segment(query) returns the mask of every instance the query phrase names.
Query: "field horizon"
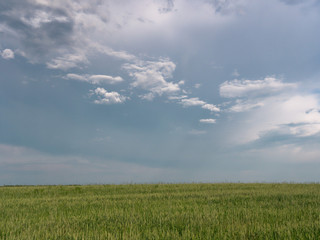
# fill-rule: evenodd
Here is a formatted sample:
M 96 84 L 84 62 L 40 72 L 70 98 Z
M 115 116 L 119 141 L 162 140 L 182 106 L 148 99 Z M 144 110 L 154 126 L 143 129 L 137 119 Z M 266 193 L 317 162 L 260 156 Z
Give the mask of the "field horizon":
M 0 189 L 2 187 L 35 187 L 40 186 L 38 187 L 53 186 L 105 186 L 103 185 L 108 186 L 112 185 L 119 186 L 142 185 L 158 185 L 156 184 L 163 185 L 181 185 L 185 184 L 189 185 L 194 184 L 249 184 L 247 185 L 256 184 L 307 184 L 305 185 L 314 184 L 320 184 L 320 181 L 278 181 L 280 182 L 274 181 L 254 181 L 250 182 L 240 181 L 229 181 L 207 182 L 198 182 L 194 181 L 196 182 L 134 182 L 112 183 L 89 183 L 79 184 L 75 183 L 57 184 L 6 184 L 0 185 Z
M 173 184 L 158 183 L 160 184 L 84 185 L 1 186 L 0 188 L 0 209 L 2 218 L 0 220 L 0 239 L 320 239 L 320 184 L 312 183 L 206 183 Z

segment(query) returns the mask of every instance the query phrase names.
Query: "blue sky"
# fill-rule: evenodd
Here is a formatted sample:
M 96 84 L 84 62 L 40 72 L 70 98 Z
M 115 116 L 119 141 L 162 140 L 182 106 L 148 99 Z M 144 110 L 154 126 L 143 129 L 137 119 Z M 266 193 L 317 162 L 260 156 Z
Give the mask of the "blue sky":
M 271 0 L 259 1 L 237 0 L 155 0 L 141 1 L 73 0 L 0 1 L 0 184 L 65 184 L 171 182 L 277 182 L 286 181 L 307 182 L 320 181 L 320 67 L 320 2 L 316 0 Z

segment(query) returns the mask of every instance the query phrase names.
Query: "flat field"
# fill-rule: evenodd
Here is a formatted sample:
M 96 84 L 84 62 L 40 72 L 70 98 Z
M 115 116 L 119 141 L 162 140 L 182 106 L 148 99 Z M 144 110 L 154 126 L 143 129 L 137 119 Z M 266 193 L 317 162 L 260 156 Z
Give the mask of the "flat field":
M 148 239 L 296 239 L 320 239 L 320 184 L 223 184 L 158 184 L 104 185 L 68 186 L 30 186 L 0 187 L 0 239 Z

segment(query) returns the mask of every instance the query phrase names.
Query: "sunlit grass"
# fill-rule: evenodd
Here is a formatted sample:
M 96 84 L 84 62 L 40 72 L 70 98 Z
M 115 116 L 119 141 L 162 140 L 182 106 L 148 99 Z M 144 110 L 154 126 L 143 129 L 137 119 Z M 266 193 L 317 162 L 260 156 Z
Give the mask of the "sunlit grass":
M 0 187 L 0 239 L 320 239 L 320 184 L 149 184 L 144 185 L 99 185 L 77 186 L 54 186 Z

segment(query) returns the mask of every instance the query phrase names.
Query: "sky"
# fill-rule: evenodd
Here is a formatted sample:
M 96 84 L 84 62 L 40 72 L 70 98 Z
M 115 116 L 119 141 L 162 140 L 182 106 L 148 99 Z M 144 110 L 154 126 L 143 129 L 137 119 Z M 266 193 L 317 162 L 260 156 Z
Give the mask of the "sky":
M 320 182 L 320 0 L 263 0 L 259 1 L 239 0 L 143 0 L 139 1 L 119 0 L 0 0 L 0 185 L 37 184 L 105 184 L 170 182 Z

